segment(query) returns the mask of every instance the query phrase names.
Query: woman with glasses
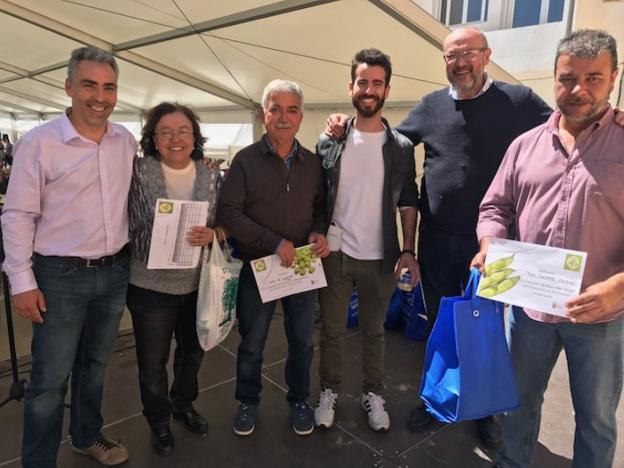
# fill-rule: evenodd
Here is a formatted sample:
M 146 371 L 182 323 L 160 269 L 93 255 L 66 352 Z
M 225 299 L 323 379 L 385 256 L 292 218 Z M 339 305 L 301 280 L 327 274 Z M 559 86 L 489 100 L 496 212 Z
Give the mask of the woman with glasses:
M 170 428 L 171 416 L 182 421 L 189 430 L 204 435 L 208 429 L 206 421 L 192 406 L 198 395 L 197 376 L 203 355 L 196 333 L 196 305 L 200 266 L 186 269 L 147 269 L 156 200 L 160 198 L 202 201 L 209 201 L 209 213 L 207 226 L 194 226 L 187 232 L 185 242 L 191 246 L 208 246 L 216 237 L 223 238 L 223 231 L 215 227 L 215 209 L 222 178 L 218 169 L 209 169 L 202 163 L 204 138 L 201 134 L 197 115 L 188 107 L 175 103 L 164 102 L 148 111 L 140 143 L 144 157 L 135 158 L 133 175 L 129 197 L 130 236 L 132 251 L 127 305 L 131 313 L 136 343 L 140 389 L 144 415 L 150 425 L 152 446 L 161 455 L 171 455 L 174 441 Z M 169 388 L 166 367 L 169 357 L 172 334 L 176 340 L 173 370 L 173 383 Z

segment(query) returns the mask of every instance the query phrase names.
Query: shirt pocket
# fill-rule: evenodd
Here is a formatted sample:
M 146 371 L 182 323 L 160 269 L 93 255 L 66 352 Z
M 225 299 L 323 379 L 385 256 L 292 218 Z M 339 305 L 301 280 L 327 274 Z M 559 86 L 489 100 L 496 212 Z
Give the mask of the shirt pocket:
M 624 163 L 609 161 L 593 161 L 586 163 L 586 167 L 589 174 L 589 183 L 587 188 L 589 197 L 600 197 L 612 202 L 622 207 L 624 203 L 624 191 L 622 187 L 624 183 Z

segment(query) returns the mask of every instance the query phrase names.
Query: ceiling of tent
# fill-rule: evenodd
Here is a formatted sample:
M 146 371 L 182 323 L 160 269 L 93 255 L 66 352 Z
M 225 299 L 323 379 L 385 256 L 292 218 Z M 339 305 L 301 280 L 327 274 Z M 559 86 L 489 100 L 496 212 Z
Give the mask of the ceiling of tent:
M 439 46 L 448 30 L 410 0 L 114 0 L 0 0 L 0 111 L 14 115 L 56 113 L 62 111 L 69 102 L 63 88 L 68 56 L 72 49 L 88 44 L 112 51 L 118 59 L 120 69 L 118 113 L 138 114 L 164 100 L 175 100 L 193 105 L 197 110 L 208 111 L 256 108 L 266 83 L 276 77 L 297 81 L 303 88 L 307 107 L 329 107 L 348 103 L 347 89 L 350 59 L 356 51 L 365 47 L 377 47 L 392 57 L 393 64 L 392 91 L 388 105 L 416 102 L 423 95 L 447 85 Z M 494 78 L 515 82 L 514 78 L 492 63 L 487 69 Z

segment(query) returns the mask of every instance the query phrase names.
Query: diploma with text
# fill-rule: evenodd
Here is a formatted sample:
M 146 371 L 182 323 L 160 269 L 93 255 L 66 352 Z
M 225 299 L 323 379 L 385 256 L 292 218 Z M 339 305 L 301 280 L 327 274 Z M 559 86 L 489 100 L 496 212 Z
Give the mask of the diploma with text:
M 485 266 L 485 275 L 482 275 L 477 292 L 478 296 L 558 316 L 567 316 L 565 309 L 565 302 L 579 294 L 587 256 L 585 252 L 564 249 L 503 239 L 494 238 L 490 240 Z

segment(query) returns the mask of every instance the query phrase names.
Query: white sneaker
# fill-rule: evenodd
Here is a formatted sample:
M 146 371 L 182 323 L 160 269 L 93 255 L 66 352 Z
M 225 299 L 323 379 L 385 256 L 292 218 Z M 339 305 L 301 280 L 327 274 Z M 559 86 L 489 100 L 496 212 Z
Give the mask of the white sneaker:
M 314 411 L 314 418 L 316 426 L 320 427 L 329 428 L 334 424 L 335 412 L 335 407 L 337 400 L 338 394 L 331 391 L 331 389 L 324 389 L 320 395 L 318 404 Z
M 379 395 L 370 392 L 366 394 L 362 394 L 361 401 L 361 408 L 368 413 L 368 422 L 372 430 L 376 431 L 389 430 L 390 424 L 389 416 L 384 406 L 386 401 Z

